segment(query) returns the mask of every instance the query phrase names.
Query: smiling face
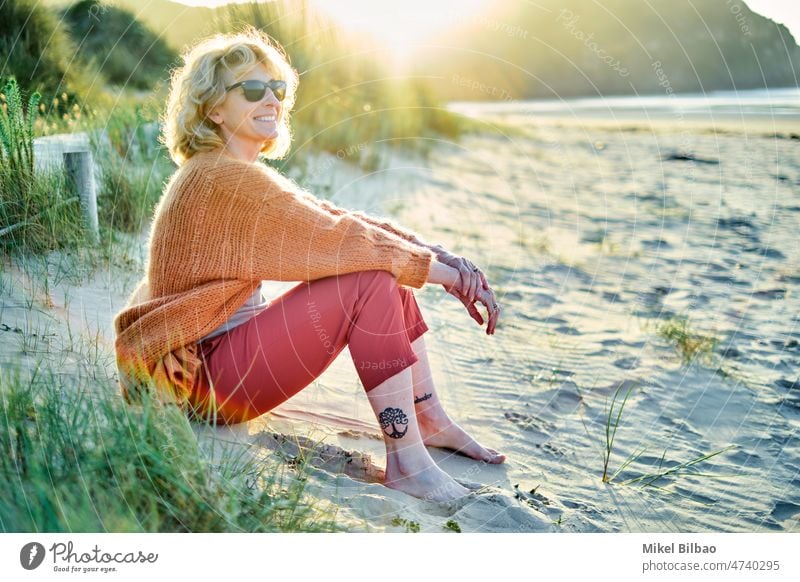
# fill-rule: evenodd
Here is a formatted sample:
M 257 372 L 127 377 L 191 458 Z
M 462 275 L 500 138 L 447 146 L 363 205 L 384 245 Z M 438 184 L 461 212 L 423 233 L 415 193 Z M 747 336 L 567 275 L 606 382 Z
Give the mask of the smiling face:
M 226 142 L 228 149 L 234 152 L 245 152 L 245 157 L 255 158 L 265 143 L 278 137 L 278 129 L 282 108 L 282 104 L 268 88 L 263 98 L 256 102 L 251 102 L 246 99 L 242 88 L 238 87 L 227 92 L 224 101 L 209 111 L 208 118 L 217 124 L 221 136 Z M 266 82 L 273 78 L 263 65 L 259 64 L 249 71 L 235 78 L 228 72 L 224 72 L 225 86 L 228 87 L 243 80 L 258 80 Z

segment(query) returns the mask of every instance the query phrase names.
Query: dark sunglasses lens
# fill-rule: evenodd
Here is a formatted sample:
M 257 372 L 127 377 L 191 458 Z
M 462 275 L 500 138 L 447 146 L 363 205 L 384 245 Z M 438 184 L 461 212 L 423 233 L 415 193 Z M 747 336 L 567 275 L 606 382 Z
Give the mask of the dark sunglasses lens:
M 266 90 L 264 84 L 256 82 L 253 83 L 249 82 L 242 83 L 243 92 L 246 99 L 251 102 L 255 102 L 260 101 L 264 97 Z
M 281 101 L 284 99 L 286 90 L 286 83 L 283 81 L 277 81 L 266 83 L 256 81 L 252 82 L 245 82 L 242 86 L 245 98 L 249 101 L 254 102 L 261 101 L 264 97 L 268 88 L 271 88 L 277 100 Z
M 273 84 L 272 89 L 275 96 L 280 102 L 285 98 L 286 90 L 286 83 L 283 81 L 278 81 Z

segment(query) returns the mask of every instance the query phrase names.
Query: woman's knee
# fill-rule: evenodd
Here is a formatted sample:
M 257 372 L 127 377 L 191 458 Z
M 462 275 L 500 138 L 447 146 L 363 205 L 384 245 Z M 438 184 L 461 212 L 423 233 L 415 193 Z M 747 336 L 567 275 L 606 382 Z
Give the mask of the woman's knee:
M 397 277 L 390 271 L 376 269 L 359 272 L 363 280 L 366 280 L 369 284 L 378 288 L 390 291 L 400 287 L 397 281 Z
M 326 288 L 330 285 L 334 285 L 338 290 L 342 290 L 342 286 L 353 285 L 355 288 L 368 286 L 373 288 L 378 287 L 382 287 L 390 290 L 394 287 L 398 287 L 397 278 L 392 272 L 379 269 L 374 269 L 370 270 L 355 271 L 347 273 L 331 276 L 305 283 L 307 289 L 314 288 L 321 290 Z

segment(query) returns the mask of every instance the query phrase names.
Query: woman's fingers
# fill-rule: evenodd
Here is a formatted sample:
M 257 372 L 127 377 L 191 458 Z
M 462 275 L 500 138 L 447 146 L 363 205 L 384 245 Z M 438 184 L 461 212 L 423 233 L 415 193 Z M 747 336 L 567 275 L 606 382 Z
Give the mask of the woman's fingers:
M 464 286 L 461 291 L 468 300 L 475 301 L 475 292 L 477 291 L 476 276 L 475 278 L 476 273 L 472 269 L 472 265 L 466 259 L 462 259 L 458 269 L 462 276 L 464 281 Z
M 496 327 L 497 323 L 499 320 L 502 311 L 502 307 L 498 304 L 497 308 L 495 310 L 494 318 L 492 322 L 491 323 L 491 334 L 494 334 Z
M 491 316 L 487 325 L 487 334 L 493 335 L 495 332 L 496 326 L 500 316 L 501 308 L 498 304 L 497 310 L 496 308 Z
M 476 294 L 478 288 L 482 288 L 484 290 L 489 290 L 490 286 L 486 277 L 482 270 L 472 263 L 468 261 L 469 266 L 473 271 L 476 280 L 475 284 L 476 288 Z
M 493 335 L 500 315 L 500 307 L 498 304 L 493 290 L 490 288 L 481 293 L 482 301 L 487 308 L 488 316 L 488 321 L 486 331 L 487 335 Z
M 470 300 L 462 293 L 457 290 L 452 291 L 448 290 L 448 294 L 449 293 L 455 296 L 460 300 L 467 310 L 470 316 L 481 326 L 484 324 L 484 319 L 480 312 L 474 304 L 476 302 Z
M 482 281 L 482 283 L 483 289 L 487 290 L 491 288 L 490 287 L 486 278 L 483 272 L 479 270 L 480 277 Z
M 480 271 L 476 271 L 474 266 L 471 273 L 472 277 L 472 289 L 473 297 L 475 297 L 482 286 L 480 275 Z
M 481 326 L 483 325 L 484 321 L 483 317 L 475 306 L 474 302 L 470 302 L 466 297 L 462 297 L 462 301 L 466 307 L 468 312 L 473 319 Z
M 457 296 L 467 310 L 469 314 L 478 324 L 482 326 L 484 322 L 483 317 L 477 308 L 474 304 L 474 301 L 470 301 L 468 297 L 462 293 L 458 293 Z
M 462 265 L 458 263 L 457 268 L 459 275 L 459 283 L 457 288 L 457 292 L 462 295 L 466 296 L 468 289 L 469 279 Z
M 478 289 L 483 286 L 482 279 L 482 274 L 472 262 L 464 258 L 462 262 L 469 276 L 470 281 L 469 286 L 465 293 L 471 301 L 475 301 L 477 298 Z
M 487 308 L 487 326 L 486 331 L 487 335 L 494 335 L 497 322 L 499 319 L 501 308 L 497 303 L 494 291 L 489 287 L 485 289 L 479 287 L 475 296 L 472 300 L 463 291 L 453 288 L 446 288 L 447 292 L 457 297 L 463 303 L 471 317 L 481 326 L 485 323 L 482 315 L 475 305 L 475 301 L 479 301 Z

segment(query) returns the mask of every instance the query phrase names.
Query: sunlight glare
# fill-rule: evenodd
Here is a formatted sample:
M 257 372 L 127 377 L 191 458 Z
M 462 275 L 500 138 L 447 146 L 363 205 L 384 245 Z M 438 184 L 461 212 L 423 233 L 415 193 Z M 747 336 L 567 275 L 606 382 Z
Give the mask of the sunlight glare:
M 312 5 L 317 6 L 346 30 L 373 35 L 376 40 L 385 44 L 398 64 L 406 62 L 420 43 L 430 42 L 435 43 L 437 34 L 449 27 L 465 23 L 477 17 L 481 10 L 489 6 L 491 0 L 407 0 L 401 3 L 370 0 L 310 0 Z

